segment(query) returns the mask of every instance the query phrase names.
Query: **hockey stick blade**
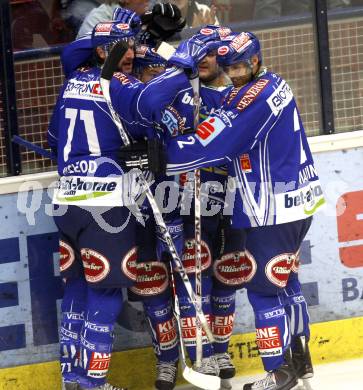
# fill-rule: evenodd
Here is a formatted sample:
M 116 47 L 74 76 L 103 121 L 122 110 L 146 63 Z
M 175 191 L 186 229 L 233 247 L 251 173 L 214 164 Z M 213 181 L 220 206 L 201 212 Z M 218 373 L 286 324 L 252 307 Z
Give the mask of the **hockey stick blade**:
M 191 384 L 199 388 L 206 390 L 219 390 L 221 385 L 221 381 L 219 377 L 200 373 L 187 366 L 185 366 L 182 373 L 184 379 L 190 383 Z
M 162 41 L 157 48 L 156 53 L 167 61 L 170 59 L 175 52 L 175 48 L 171 45 L 166 42 Z
M 56 157 L 53 153 L 48 151 L 28 141 L 17 135 L 13 135 L 12 142 L 31 150 L 36 153 L 42 156 L 43 157 L 56 161 Z

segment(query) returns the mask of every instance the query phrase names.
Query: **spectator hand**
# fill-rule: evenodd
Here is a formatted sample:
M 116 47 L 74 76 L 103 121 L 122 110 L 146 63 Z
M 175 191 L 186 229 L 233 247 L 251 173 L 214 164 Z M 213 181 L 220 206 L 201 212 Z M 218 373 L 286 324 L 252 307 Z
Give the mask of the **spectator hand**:
M 162 4 L 156 3 L 152 10 L 147 12 L 141 16 L 142 24 L 146 26 L 146 31 L 150 34 L 153 39 L 158 40 L 164 40 L 170 37 L 175 33 L 181 31 L 185 26 L 186 22 L 184 18 L 182 18 L 180 10 L 176 5 L 169 3 Z
M 216 8 L 215 6 L 211 6 L 210 10 L 205 10 L 205 12 L 200 12 L 194 13 L 193 18 L 192 26 L 190 27 L 196 27 L 208 24 L 212 24 L 213 25 L 217 22 L 216 13 Z

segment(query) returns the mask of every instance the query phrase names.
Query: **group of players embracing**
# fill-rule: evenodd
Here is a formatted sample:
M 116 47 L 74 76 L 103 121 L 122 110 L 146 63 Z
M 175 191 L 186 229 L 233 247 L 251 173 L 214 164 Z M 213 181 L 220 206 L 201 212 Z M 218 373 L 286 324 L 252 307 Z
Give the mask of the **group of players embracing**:
M 267 377 L 245 385 L 244 390 L 287 390 L 295 388 L 300 380 L 313 376 L 309 348 L 309 316 L 298 278 L 299 248 L 311 224 L 312 216 L 325 202 L 298 110 L 291 89 L 284 79 L 263 67 L 259 40 L 253 33 L 232 31 L 225 27 L 207 25 L 173 49 L 162 42 L 183 28 L 185 23 L 176 5 L 158 4 L 140 17 L 127 9 L 117 8 L 113 20 L 97 24 L 92 33 L 69 44 L 63 51 L 62 62 L 66 79 L 58 98 L 48 130 L 48 142 L 58 161 L 59 182 L 53 198 L 55 219 L 60 235 L 60 267 L 64 285 L 60 339 L 60 358 L 64 390 L 89 389 L 121 389 L 106 382 L 114 338 L 114 327 L 123 305 L 122 289 L 128 288 L 128 299 L 142 302 L 150 327 L 157 363 L 156 390 L 174 389 L 180 360 L 184 377 L 193 384 L 204 389 L 231 389 L 230 380 L 236 372 L 227 350 L 233 330 L 236 291 L 244 287 L 255 315 L 256 341 Z M 192 367 L 187 366 L 184 350 L 188 353 Z M 243 316 L 246 308 L 239 308 L 239 315 Z

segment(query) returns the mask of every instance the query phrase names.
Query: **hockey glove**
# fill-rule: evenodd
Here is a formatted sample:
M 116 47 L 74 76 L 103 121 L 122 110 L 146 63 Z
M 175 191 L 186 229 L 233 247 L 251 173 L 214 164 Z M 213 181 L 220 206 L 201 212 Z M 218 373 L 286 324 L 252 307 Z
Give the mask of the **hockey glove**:
M 147 26 L 145 31 L 150 34 L 151 38 L 155 40 L 165 40 L 170 37 L 175 33 L 180 31 L 184 28 L 186 24 L 186 20 L 182 18 L 180 10 L 176 5 L 169 3 L 162 4 L 156 3 L 151 11 L 146 11 L 141 17 L 142 24 Z
M 192 73 L 196 73 L 198 64 L 209 52 L 218 48 L 220 44 L 220 39 L 219 34 L 215 31 L 211 31 L 210 35 L 201 34 L 197 34 L 188 39 L 181 42 L 175 52 L 170 58 L 168 62 L 173 65 L 183 68 L 187 69 L 191 69 Z
M 184 236 L 183 223 L 181 217 L 171 220 L 167 220 L 165 221 L 167 229 L 169 232 L 173 241 L 178 254 L 181 259 L 184 247 Z M 168 254 L 170 253 L 169 248 L 162 233 L 162 231 L 159 226 L 156 226 L 156 232 L 157 240 L 156 247 L 157 259 L 161 261 L 169 258 Z
M 147 141 L 140 141 L 128 146 L 124 146 L 119 150 L 118 157 L 122 164 L 126 166 L 129 169 L 138 168 L 138 169 L 151 171 L 155 176 L 164 175 L 166 171 L 166 160 L 164 147 L 162 143 L 159 139 L 155 138 Z
M 114 10 L 112 20 L 117 21 L 122 24 L 128 25 L 132 29 L 135 31 L 135 36 L 141 28 L 141 24 L 142 24 L 140 17 L 134 12 L 128 9 L 118 7 Z

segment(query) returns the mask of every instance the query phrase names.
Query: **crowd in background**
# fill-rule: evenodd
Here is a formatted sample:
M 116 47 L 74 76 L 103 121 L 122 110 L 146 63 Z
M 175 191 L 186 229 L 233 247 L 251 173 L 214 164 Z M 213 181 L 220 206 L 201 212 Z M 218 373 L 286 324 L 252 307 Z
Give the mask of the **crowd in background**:
M 11 10 L 11 22 L 13 45 L 15 51 L 63 44 L 71 41 L 76 37 L 88 32 L 87 27 L 87 19 L 89 25 L 93 25 L 95 21 L 111 18 L 113 10 L 120 5 L 133 10 L 137 13 L 141 14 L 156 3 L 163 1 L 151 0 L 10 0 Z M 205 24 L 226 24 L 253 20 L 274 18 L 305 13 L 311 13 L 314 0 L 197 0 L 172 0 L 181 10 L 183 15 L 186 19 L 188 27 L 198 27 Z M 363 0 L 327 0 L 329 9 L 334 9 L 358 6 L 363 6 Z

